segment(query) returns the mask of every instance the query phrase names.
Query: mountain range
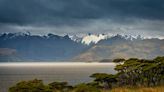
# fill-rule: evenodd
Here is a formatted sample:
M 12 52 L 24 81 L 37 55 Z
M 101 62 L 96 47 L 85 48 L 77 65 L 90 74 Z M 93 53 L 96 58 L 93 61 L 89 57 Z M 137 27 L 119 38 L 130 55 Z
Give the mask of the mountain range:
M 99 35 L 92 34 L 88 34 L 81 37 L 75 35 L 69 36 L 71 35 L 67 35 L 61 36 L 50 33 L 44 36 L 34 35 L 29 34 L 31 33 L 4 33 L 0 35 L 0 60 L 1 62 L 30 61 L 83 61 L 95 61 L 104 59 L 125 58 L 143 58 L 150 59 L 155 57 L 164 55 L 164 39 L 152 38 L 144 38 L 140 36 L 136 36 L 120 35 L 98 34 Z

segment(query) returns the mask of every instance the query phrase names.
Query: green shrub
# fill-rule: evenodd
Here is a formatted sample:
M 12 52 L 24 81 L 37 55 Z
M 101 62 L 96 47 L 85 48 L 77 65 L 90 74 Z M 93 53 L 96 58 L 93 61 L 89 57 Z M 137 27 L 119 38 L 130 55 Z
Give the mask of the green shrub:
M 9 92 L 52 92 L 49 88 L 49 87 L 44 85 L 42 81 L 43 80 L 33 79 L 35 80 L 26 81 L 22 81 L 18 83 L 14 86 L 9 88 Z

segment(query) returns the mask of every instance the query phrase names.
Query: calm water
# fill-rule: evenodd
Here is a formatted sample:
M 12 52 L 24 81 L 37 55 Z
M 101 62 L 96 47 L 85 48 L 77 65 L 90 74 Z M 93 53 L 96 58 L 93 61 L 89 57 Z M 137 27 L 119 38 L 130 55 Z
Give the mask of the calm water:
M 22 80 L 30 80 L 35 78 L 40 79 L 44 81 L 44 83 L 49 83 L 55 81 L 66 81 L 73 85 L 78 83 L 81 82 L 88 82 L 92 80 L 89 76 L 94 73 L 98 73 L 96 72 L 103 73 L 115 73 L 114 69 L 113 71 L 114 65 L 113 63 L 0 63 L 0 92 L 7 92 L 8 88 L 18 82 Z

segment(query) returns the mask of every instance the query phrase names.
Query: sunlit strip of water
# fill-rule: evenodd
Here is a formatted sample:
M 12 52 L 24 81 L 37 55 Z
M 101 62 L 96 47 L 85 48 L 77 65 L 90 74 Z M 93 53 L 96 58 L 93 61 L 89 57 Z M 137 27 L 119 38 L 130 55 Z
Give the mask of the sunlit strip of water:
M 33 66 L 35 67 L 40 66 L 38 67 L 43 66 L 68 66 L 66 67 L 71 66 L 100 66 L 103 65 L 101 66 L 108 65 L 112 65 L 112 66 L 116 64 L 112 63 L 101 63 L 97 62 L 91 63 L 75 62 L 10 62 L 12 63 L 8 62 L 6 63 L 0 63 L 0 67 L 18 67 Z

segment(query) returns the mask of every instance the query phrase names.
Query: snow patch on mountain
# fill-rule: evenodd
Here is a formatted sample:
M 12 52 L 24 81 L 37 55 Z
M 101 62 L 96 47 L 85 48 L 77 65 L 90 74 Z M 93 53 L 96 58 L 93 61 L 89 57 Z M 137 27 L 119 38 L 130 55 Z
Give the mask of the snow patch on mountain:
M 137 39 L 140 40 L 145 39 L 140 35 L 121 35 L 121 37 L 127 40 L 131 40 L 132 41 Z
M 94 43 L 95 44 L 101 40 L 108 38 L 107 37 L 107 35 L 101 34 L 97 35 L 92 34 L 88 35 L 84 37 L 83 37 L 81 42 L 84 44 L 89 45 L 89 44 Z
M 123 39 L 134 41 L 132 40 L 143 40 L 144 38 L 140 35 L 132 35 L 134 36 L 130 35 L 125 35 L 121 34 L 123 35 L 117 34 L 118 35 L 104 34 L 96 34 L 98 35 L 94 34 L 89 34 L 85 36 L 84 35 L 81 39 L 79 38 L 78 37 L 78 42 L 81 42 L 83 44 L 90 45 L 92 43 L 96 44 L 97 43 L 101 40 L 107 39 L 111 39 L 110 38 L 119 36 L 120 37 Z
M 77 42 L 81 42 L 82 39 L 83 38 L 76 35 L 70 35 L 69 38 L 74 41 Z

